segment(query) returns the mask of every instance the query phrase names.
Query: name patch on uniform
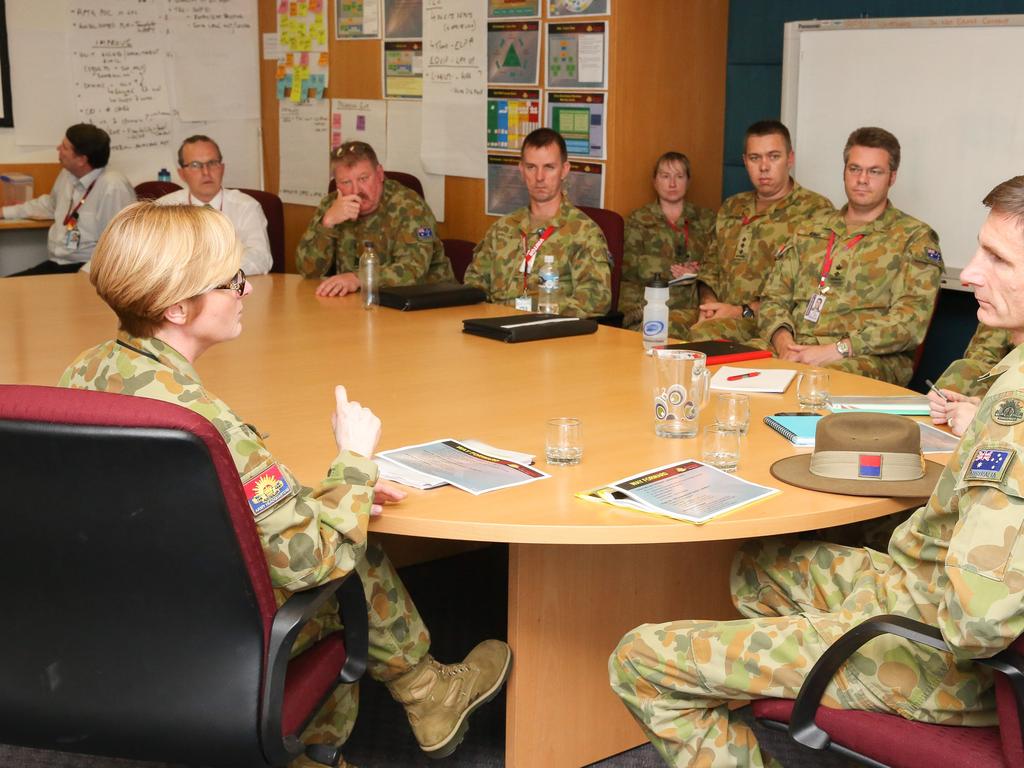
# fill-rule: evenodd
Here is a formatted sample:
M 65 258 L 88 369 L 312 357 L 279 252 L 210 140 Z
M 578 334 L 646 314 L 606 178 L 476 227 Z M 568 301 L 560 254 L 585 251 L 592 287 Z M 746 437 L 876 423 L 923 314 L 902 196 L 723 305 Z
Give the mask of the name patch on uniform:
M 858 458 L 858 477 L 867 478 L 880 478 L 881 474 L 882 456 L 875 454 L 860 454 Z
M 259 514 L 289 494 L 291 490 L 289 485 L 278 465 L 274 464 L 264 471 L 243 485 L 247 500 L 255 516 Z
M 980 447 L 973 454 L 964 477 L 965 480 L 983 480 L 993 482 L 1002 482 L 1015 454 L 1014 451 Z
M 417 229 L 416 234 L 419 240 L 430 240 L 433 236 L 433 232 L 432 228 L 428 227 L 422 227 Z
M 926 251 L 926 256 L 928 260 L 937 263 L 941 263 L 942 261 L 941 253 L 937 250 L 928 248 Z
M 1015 397 L 1008 397 L 997 402 L 992 411 L 992 420 L 998 424 L 1005 426 L 1012 426 L 1021 423 L 1024 419 L 1024 402 Z

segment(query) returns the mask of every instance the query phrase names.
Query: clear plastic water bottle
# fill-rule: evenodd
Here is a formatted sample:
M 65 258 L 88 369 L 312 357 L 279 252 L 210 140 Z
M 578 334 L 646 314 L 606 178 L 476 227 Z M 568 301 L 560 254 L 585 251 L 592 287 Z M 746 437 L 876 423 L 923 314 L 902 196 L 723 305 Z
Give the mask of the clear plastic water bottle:
M 371 309 L 379 303 L 378 292 L 379 259 L 376 253 L 373 243 L 369 241 L 364 241 L 363 248 L 359 260 L 359 277 L 361 289 L 363 296 L 363 304 L 365 309 Z
M 168 169 L 162 167 L 157 174 L 157 180 L 161 182 L 171 182 L 171 175 Z
M 554 265 L 554 255 L 545 255 L 543 265 L 538 273 L 538 290 L 537 311 L 541 313 L 559 314 L 561 303 L 561 293 L 559 272 Z
M 651 354 L 652 348 L 666 344 L 668 337 L 668 326 L 669 310 L 668 306 L 669 292 L 669 286 L 660 273 L 656 273 L 651 281 L 646 285 L 644 295 L 645 303 L 642 322 L 642 341 L 646 353 Z

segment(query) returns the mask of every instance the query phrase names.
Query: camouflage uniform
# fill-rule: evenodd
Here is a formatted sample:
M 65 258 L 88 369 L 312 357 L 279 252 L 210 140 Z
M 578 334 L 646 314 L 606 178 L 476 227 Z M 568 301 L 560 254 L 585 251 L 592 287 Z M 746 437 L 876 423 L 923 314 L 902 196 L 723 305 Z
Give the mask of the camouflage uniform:
M 790 193 L 761 212 L 756 212 L 756 192 L 750 191 L 737 194 L 724 201 L 717 214 L 713 235 L 699 273 L 699 280 L 715 292 L 718 301 L 738 306 L 756 301 L 764 296 L 765 282 L 778 254 L 799 226 L 817 214 L 832 211 L 833 207 L 829 200 L 819 194 L 804 188 L 794 181 Z M 707 321 L 691 329 L 682 315 L 671 313 L 670 318 L 670 334 L 675 338 L 699 340 L 723 338 L 743 342 L 757 338 L 757 319 L 738 318 Z
M 731 580 L 734 603 L 746 618 L 732 621 L 683 621 L 639 627 L 625 636 L 609 661 L 612 685 L 669 765 L 762 765 L 764 761 L 752 732 L 727 706 L 730 701 L 769 697 L 793 698 L 817 658 L 844 632 L 872 615 L 894 612 L 939 628 L 954 654 L 943 653 L 894 637 L 881 637 L 864 646 L 839 672 L 825 694 L 826 706 L 896 713 L 912 720 L 979 727 L 996 723 L 991 672 L 966 661 L 972 657 L 988 657 L 1008 646 L 1024 629 L 1024 462 L 1018 457 L 1024 438 L 1024 404 L 1024 352 L 1015 349 L 1004 362 L 1009 371 L 996 381 L 927 502 L 893 533 L 887 553 L 779 538 L 748 542 L 736 557 Z M 1000 479 L 979 479 L 973 475 L 978 451 L 1007 451 Z
M 702 262 L 714 227 L 714 212 L 685 201 L 681 221 L 673 225 L 668 222 L 659 202 L 655 201 L 634 211 L 625 221 L 624 259 L 618 308 L 624 313 L 623 327 L 638 330 L 642 321 L 645 285 L 659 272 L 667 280 L 672 279 L 671 264 L 692 261 Z M 669 309 L 680 311 L 679 317 L 690 317 L 690 324 L 696 321 L 698 304 L 696 283 L 670 287 Z
M 531 296 L 537 293 L 537 275 L 546 255 L 553 255 L 555 265 L 559 272 L 561 290 L 565 299 L 561 314 L 581 317 L 603 315 L 609 310 L 611 299 L 611 275 L 608 246 L 599 227 L 563 196 L 559 211 L 549 223 L 555 229 L 531 262 L 527 290 Z M 490 302 L 512 305 L 517 297 L 523 294 L 523 235 L 527 233 L 527 250 L 535 243 L 543 229 L 531 231 L 529 207 L 525 207 L 501 218 L 491 226 L 484 238 L 475 248 L 473 258 L 464 275 L 464 283 L 485 290 Z
M 359 257 L 365 241 L 373 242 L 379 258 L 379 283 L 384 286 L 450 281 L 455 282 L 454 274 L 436 230 L 436 220 L 423 198 L 394 180 L 386 179 L 378 209 L 369 215 L 331 227 L 322 226 L 322 217 L 338 196 L 334 191 L 323 198 L 297 247 L 296 270 L 306 278 L 317 278 L 331 274 L 358 273 Z
M 827 366 L 906 386 L 913 374 L 914 352 L 925 336 L 938 293 L 943 268 L 937 236 L 929 226 L 889 205 L 875 221 L 848 229 L 844 217 L 846 207 L 800 227 L 776 263 L 768 279 L 758 319 L 762 339 L 767 344 L 778 329 L 786 327 L 792 330 L 796 343 L 828 345 L 849 337 L 852 356 Z M 818 292 L 819 281 L 829 239 L 834 233 L 833 262 L 826 284 L 826 300 L 817 323 L 803 318 L 809 299 Z
M 243 484 L 276 468 L 285 483 L 260 504 L 257 498 L 255 519 L 278 606 L 294 591 L 309 588 L 356 571 L 361 577 L 369 608 L 370 630 L 370 671 L 374 678 L 387 683 L 416 665 L 429 650 L 429 634 L 390 561 L 379 546 L 367 540 L 367 527 L 378 470 L 373 461 L 348 451 L 340 451 L 317 489 L 302 486 L 286 467 L 276 461 L 253 426 L 242 421 L 223 401 L 206 391 L 192 365 L 174 349 L 156 338 L 137 338 L 120 331 L 117 338 L 86 351 L 65 370 L 59 386 L 135 395 L 182 405 L 208 419 L 224 438 Z M 340 686 L 323 706 L 304 734 L 306 740 L 341 745 L 351 732 L 358 707 L 357 685 Z M 316 640 L 340 628 L 334 600 L 303 629 L 292 652 L 299 653 Z
M 936 382 L 936 387 L 952 390 L 968 396 L 983 396 L 992 384 L 993 377 L 985 375 L 1014 348 L 1008 330 L 993 328 L 979 324 L 964 354 L 964 358 L 952 362 Z

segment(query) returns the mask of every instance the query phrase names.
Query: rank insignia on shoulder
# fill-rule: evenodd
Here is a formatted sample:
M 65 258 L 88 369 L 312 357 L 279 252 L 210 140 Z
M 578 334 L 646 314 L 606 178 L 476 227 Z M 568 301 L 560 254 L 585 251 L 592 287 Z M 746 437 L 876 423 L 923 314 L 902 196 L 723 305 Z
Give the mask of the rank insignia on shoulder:
M 992 420 L 996 423 L 1005 426 L 1013 426 L 1024 421 L 1024 402 L 1016 397 L 1007 397 L 998 401 L 993 408 L 992 413 Z
M 982 446 L 976 449 L 968 464 L 963 480 L 981 480 L 998 483 L 1002 482 L 1017 452 L 1007 449 L 996 449 Z
M 1000 365 L 993 368 L 981 375 L 977 377 L 976 381 L 981 382 L 997 377 L 1004 373 L 1008 370 L 1008 367 Z
M 433 236 L 433 231 L 431 227 L 419 227 L 416 232 L 417 238 L 421 240 L 430 240 Z
M 926 251 L 926 256 L 928 260 L 938 264 L 942 262 L 942 257 L 940 252 L 934 249 L 928 248 Z
M 245 495 L 254 515 L 259 514 L 290 494 L 291 490 L 290 486 L 277 464 L 274 464 L 244 484 Z

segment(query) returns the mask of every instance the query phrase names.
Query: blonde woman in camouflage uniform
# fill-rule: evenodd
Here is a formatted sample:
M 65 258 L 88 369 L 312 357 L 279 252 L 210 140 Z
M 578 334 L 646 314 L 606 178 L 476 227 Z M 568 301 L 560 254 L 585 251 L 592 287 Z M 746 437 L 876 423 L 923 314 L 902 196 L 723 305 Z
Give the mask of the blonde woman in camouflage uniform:
M 777 763 L 762 753 L 750 728 L 737 717 L 730 703 L 765 697 L 794 698 L 814 662 L 841 634 L 872 615 L 895 613 L 937 626 L 953 653 L 943 653 L 894 637 L 882 637 L 863 647 L 840 671 L 823 699 L 825 706 L 896 713 L 912 720 L 970 726 L 995 725 L 992 673 L 968 662 L 971 657 L 989 657 L 1009 646 L 1024 630 L 1024 467 L 1020 454 L 1024 449 L 1024 350 L 1018 348 L 1004 359 L 1005 372 L 994 383 L 927 502 L 893 533 L 886 553 L 813 542 L 772 538 L 746 544 L 733 564 L 731 583 L 734 602 L 745 618 L 732 621 L 683 621 L 641 626 L 626 635 L 610 659 L 611 684 L 670 766 L 758 766 Z M 998 185 L 983 201 L 992 209 L 980 231 L 979 248 L 961 278 L 973 286 L 980 304 L 978 320 L 993 327 L 1024 332 L 1024 218 L 1024 175 Z M 975 471 L 998 453 L 1002 470 Z
M 405 493 L 378 479 L 378 469 L 371 459 L 380 435 L 381 422 L 370 410 L 348 400 L 343 387 L 337 387 L 331 422 L 339 452 L 317 488 L 304 487 L 270 452 L 259 432 L 203 386 L 193 364 L 209 347 L 238 337 L 242 328 L 243 298 L 253 291 L 239 267 L 242 250 L 231 222 L 215 210 L 191 206 L 161 206 L 138 202 L 115 216 L 96 246 L 90 280 L 120 319 L 117 337 L 84 352 L 64 373 L 60 385 L 147 397 L 181 405 L 207 418 L 218 429 L 231 453 L 251 507 L 279 604 L 291 593 L 356 572 L 362 581 L 370 611 L 370 671 L 404 706 L 422 750 L 439 757 L 451 753 L 461 740 L 469 713 L 496 694 L 506 678 L 512 657 L 506 644 L 491 639 L 478 645 L 461 665 L 441 665 L 429 655 L 430 636 L 396 572 L 381 548 L 366 537 L 370 515 L 381 513 L 381 503 L 403 499 Z M 339 685 L 302 736 L 307 743 L 342 744 L 351 732 L 359 700 L 356 685 Z M 297 654 L 318 638 L 339 629 L 336 605 L 331 605 L 305 627 L 293 650 Z M 293 762 L 293 767 L 318 765 L 304 756 Z
M 685 200 L 692 174 L 690 162 L 686 155 L 671 150 L 658 157 L 653 172 L 653 186 L 658 199 L 632 212 L 626 220 L 623 267 L 618 307 L 624 314 L 623 327 L 639 331 L 643 314 L 645 285 L 658 273 L 668 280 L 696 273 L 704 257 L 714 226 L 715 213 Z M 698 318 L 696 282 L 671 287 L 668 306 L 678 321 L 693 323 Z

